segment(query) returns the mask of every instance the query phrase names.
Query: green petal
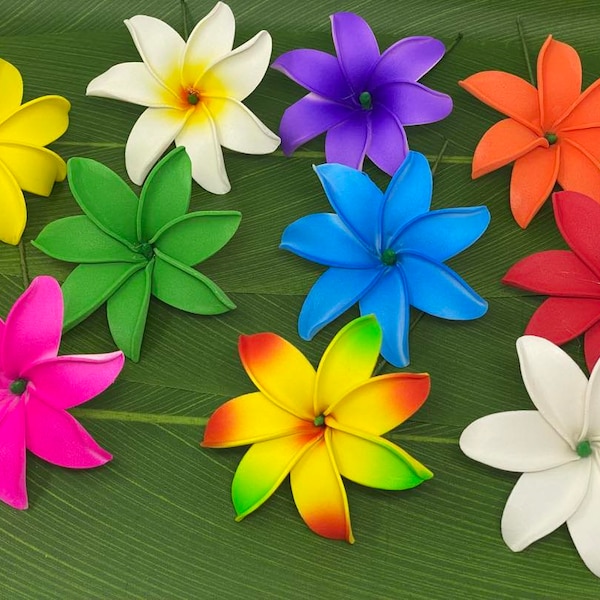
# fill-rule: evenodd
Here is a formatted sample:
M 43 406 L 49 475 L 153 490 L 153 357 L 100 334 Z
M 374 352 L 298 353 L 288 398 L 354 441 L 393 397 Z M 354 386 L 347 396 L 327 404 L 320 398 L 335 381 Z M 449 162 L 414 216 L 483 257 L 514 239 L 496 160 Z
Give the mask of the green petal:
M 137 262 L 145 260 L 142 256 L 134 252 L 128 247 L 107 234 L 96 226 L 87 216 L 81 215 L 60 219 L 47 225 L 32 243 L 36 247 L 53 258 L 69 262 L 92 263 L 121 262 Z
M 135 362 L 139 361 L 142 341 L 144 333 L 151 293 L 152 277 L 154 262 L 150 261 L 144 270 L 139 271 L 129 278 L 109 299 L 107 305 L 107 315 L 110 331 L 116 344 L 126 356 Z
M 132 264 L 128 263 L 106 263 L 104 264 L 93 264 L 77 266 L 67 278 L 62 287 L 64 299 L 64 329 L 67 330 L 77 325 L 91 314 L 118 290 L 121 285 L 134 273 L 144 267 L 143 263 Z
M 155 247 L 176 260 L 188 266 L 197 264 L 211 256 L 223 247 L 235 233 L 241 220 L 241 214 L 237 211 L 203 211 L 187 214 L 171 223 L 160 232 L 155 242 Z
M 215 283 L 197 271 L 182 264 L 165 255 L 159 250 L 155 250 L 156 256 L 152 292 L 157 298 L 174 307 L 192 313 L 205 315 L 220 314 L 235 308 L 235 305 Z
M 191 192 L 191 162 L 184 147 L 179 147 L 169 153 L 153 168 L 145 182 L 140 197 L 137 226 L 139 240 L 147 241 L 154 237 L 159 230 L 168 223 L 188 212 Z
M 138 243 L 137 232 L 137 220 L 138 198 L 123 180 L 115 173 L 103 164 L 90 159 L 76 157 L 69 160 L 67 164 L 67 170 L 70 189 L 73 195 L 81 207 L 91 220 L 101 229 L 110 235 L 127 244 L 134 244 Z

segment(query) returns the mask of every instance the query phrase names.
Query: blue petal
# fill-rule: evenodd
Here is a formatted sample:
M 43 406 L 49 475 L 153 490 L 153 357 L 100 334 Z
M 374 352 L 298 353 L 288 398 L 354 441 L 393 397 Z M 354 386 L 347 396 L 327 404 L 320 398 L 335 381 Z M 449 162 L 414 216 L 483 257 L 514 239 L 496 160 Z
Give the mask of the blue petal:
M 337 215 L 326 213 L 319 213 L 306 216 L 289 225 L 283 232 L 280 248 L 290 251 L 308 260 L 328 266 L 359 269 L 375 267 L 379 264 L 378 258 L 369 252 L 352 234 Z
M 385 243 L 395 238 L 404 225 L 417 216 L 427 212 L 430 207 L 432 191 L 432 177 L 430 167 L 425 156 L 411 150 L 398 170 L 394 175 L 385 193 L 383 216 L 383 238 Z
M 402 272 L 397 268 L 389 268 L 384 271 L 384 276 L 368 291 L 360 301 L 360 309 L 361 315 L 374 314 L 383 330 L 383 340 L 381 354 L 388 362 L 397 367 L 406 367 L 409 363 L 408 334 L 409 333 L 410 307 L 407 291 Z
M 427 313 L 438 317 L 455 320 L 466 320 L 475 319 L 486 313 L 488 305 L 486 301 L 482 298 L 460 277 L 452 270 L 443 264 L 433 262 L 426 258 L 412 253 L 402 253 L 399 263 L 404 274 L 409 294 L 410 304 Z
M 315 167 L 315 171 L 320 179 L 326 194 L 332 206 L 346 225 L 369 249 L 376 251 L 380 250 L 381 230 L 381 222 L 384 198 L 382 193 L 366 174 L 353 168 L 338 164 L 327 163 Z
M 299 316 L 298 328 L 300 336 L 304 339 L 311 340 L 315 334 L 357 302 L 376 282 L 383 274 L 383 269 L 362 269 L 364 270 L 329 268 L 315 283 L 306 298 Z
M 400 233 L 397 239 L 390 242 L 390 246 L 397 252 L 408 251 L 414 251 L 427 257 L 434 261 L 442 262 L 458 254 L 475 242 L 484 232 L 490 221 L 490 214 L 486 206 L 461 208 L 444 209 L 424 214 L 410 222 Z

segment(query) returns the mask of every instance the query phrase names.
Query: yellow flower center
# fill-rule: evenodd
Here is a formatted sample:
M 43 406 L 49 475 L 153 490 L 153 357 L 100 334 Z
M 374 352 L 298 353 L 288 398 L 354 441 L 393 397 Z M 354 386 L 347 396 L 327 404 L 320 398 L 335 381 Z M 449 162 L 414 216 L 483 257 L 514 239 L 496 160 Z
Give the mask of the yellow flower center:
M 314 419 L 313 424 L 318 427 L 322 427 L 324 425 L 325 421 L 325 416 L 322 414 L 321 414 Z
M 187 100 L 188 104 L 195 106 L 200 100 L 200 94 L 194 89 L 188 89 L 187 91 L 186 89 L 187 96 Z

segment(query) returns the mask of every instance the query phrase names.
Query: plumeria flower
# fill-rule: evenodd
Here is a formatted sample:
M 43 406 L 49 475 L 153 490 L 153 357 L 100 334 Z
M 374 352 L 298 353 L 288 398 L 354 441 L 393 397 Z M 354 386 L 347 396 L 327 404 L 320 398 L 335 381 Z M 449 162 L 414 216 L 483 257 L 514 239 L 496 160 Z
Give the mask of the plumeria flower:
M 266 154 L 276 149 L 280 141 L 242 102 L 258 85 L 263 78 L 270 59 L 272 41 L 269 34 L 264 30 L 241 46 L 232 51 L 236 21 L 228 5 L 218 2 L 210 13 L 197 24 L 186 42 L 167 24 L 153 17 L 139 15 L 125 21 L 143 62 L 123 63 L 114 66 L 90 82 L 86 94 L 127 101 L 147 107 L 134 126 L 127 141 L 125 155 L 128 176 L 140 186 L 154 164 L 172 143 L 185 147 L 192 161 L 192 173 L 195 181 L 211 193 L 224 194 L 230 190 L 221 147 L 249 154 Z
M 361 314 L 375 314 L 383 330 L 382 356 L 395 366 L 406 366 L 409 362 L 408 338 L 410 305 L 439 318 L 462 320 L 479 318 L 487 311 L 487 303 L 465 281 L 443 263 L 474 243 L 486 229 L 491 217 L 486 207 L 455 208 L 430 211 L 432 176 L 427 160 L 423 155 L 411 151 L 383 194 L 365 173 L 337 164 L 324 164 L 315 168 L 331 205 L 337 214 L 314 214 L 301 218 L 287 227 L 282 236 L 281 247 L 307 259 L 329 267 L 310 290 L 301 310 L 298 324 L 300 336 L 309 341 L 321 329 L 358 302 Z
M 579 367 L 566 353 L 546 339 L 532 336 L 518 338 L 517 347 L 524 384 L 537 410 L 523 410 L 497 413 L 479 419 L 467 427 L 460 438 L 460 447 L 466 455 L 487 465 L 508 471 L 523 472 L 508 499 L 502 518 L 501 529 L 504 540 L 511 550 L 518 552 L 550 533 L 566 522 L 573 541 L 583 561 L 594 574 L 600 577 L 600 430 L 600 366 L 596 365 L 588 381 Z
M 59 466 L 78 469 L 97 467 L 104 464 L 112 458 L 66 410 L 94 398 L 112 384 L 122 369 L 124 358 L 121 352 L 93 355 L 57 356 L 63 321 L 63 301 L 59 284 L 53 278 L 42 276 L 35 279 L 11 309 L 5 321 L 0 320 L 0 455 L 2 459 L 0 474 L 0 500 L 17 509 L 28 508 L 26 484 L 26 449 L 45 461 Z
M 240 337 L 239 352 L 245 369 L 259 391 L 232 399 L 215 411 L 208 421 L 202 446 L 220 448 L 252 444 L 237 468 L 232 485 L 232 500 L 239 521 L 263 504 L 289 474 L 294 500 L 301 516 L 310 529 L 325 537 L 353 542 L 347 498 L 341 476 L 362 485 L 387 490 L 402 490 L 412 488 L 432 477 L 432 473 L 402 449 L 380 436 L 399 425 L 420 408 L 429 393 L 430 383 L 428 374 L 395 373 L 371 378 L 381 343 L 381 329 L 372 315 L 354 320 L 339 331 L 325 352 L 316 371 L 300 351 L 273 332 Z
M 55 181 L 62 181 L 66 175 L 66 166 L 61 156 L 44 147 L 60 137 L 67 129 L 70 104 L 64 97 L 54 95 L 40 97 L 22 104 L 23 84 L 20 72 L 8 62 L 0 58 L 0 87 L 2 91 L 0 102 L 0 240 L 9 244 L 15 245 L 19 243 L 26 225 L 27 213 L 25 201 L 22 190 L 43 196 L 49 196 Z
M 590 372 L 600 357 L 600 255 L 598 251 L 598 233 L 600 229 L 600 205 L 590 197 L 574 192 L 560 192 L 553 195 L 553 204 L 556 223 L 565 240 L 572 250 L 553 250 L 536 253 L 523 259 L 512 266 L 503 278 L 504 283 L 537 293 L 550 295 L 535 312 L 528 324 L 524 333 L 543 337 L 560 346 L 585 332 L 584 346 L 587 365 Z
M 514 75 L 499 71 L 480 72 L 458 83 L 480 100 L 508 117 L 492 126 L 484 135 L 476 148 L 473 159 L 472 176 L 477 178 L 514 161 L 510 186 L 510 203 L 513 216 L 522 229 L 528 225 L 550 194 L 557 180 L 563 189 L 581 192 L 600 202 L 600 170 L 598 163 L 600 156 L 600 122 L 598 118 L 598 106 L 600 102 L 600 78 L 582 93 L 581 88 L 582 72 L 580 59 L 574 48 L 549 36 L 540 50 L 537 63 L 537 89 L 526 81 Z
M 406 157 L 408 146 L 404 126 L 431 123 L 445 118 L 452 111 L 452 99 L 417 82 L 440 61 L 445 51 L 443 42 L 430 37 L 410 37 L 398 41 L 381 54 L 375 37 L 370 27 L 359 15 L 347 12 L 339 12 L 331 16 L 333 40 L 337 56 L 313 49 L 297 49 L 283 54 L 272 65 L 310 92 L 286 110 L 281 121 L 280 130 L 283 151 L 289 155 L 301 145 L 326 131 L 325 150 L 327 162 L 344 164 L 361 170 L 365 154 L 381 169 L 392 176 Z

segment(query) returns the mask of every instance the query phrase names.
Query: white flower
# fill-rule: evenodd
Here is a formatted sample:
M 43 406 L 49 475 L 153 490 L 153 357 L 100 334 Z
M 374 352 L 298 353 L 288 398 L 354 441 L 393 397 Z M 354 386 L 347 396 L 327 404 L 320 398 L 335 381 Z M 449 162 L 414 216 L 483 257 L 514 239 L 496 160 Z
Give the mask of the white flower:
M 177 146 L 184 146 L 192 161 L 192 174 L 195 181 L 210 192 L 222 194 L 231 190 L 225 169 L 221 147 L 249 154 L 264 154 L 274 151 L 281 140 L 241 103 L 257 86 L 263 78 L 269 63 L 272 43 L 270 35 L 263 30 L 246 43 L 232 51 L 236 23 L 232 11 L 226 4 L 220 2 L 195 27 L 186 42 L 167 24 L 153 17 L 139 15 L 125 21 L 143 62 L 122 63 L 114 66 L 90 82 L 86 94 L 127 101 L 147 107 L 134 126 L 127 141 L 125 156 L 128 176 L 140 186 L 152 167 L 174 140 Z
M 591 571 L 600 578 L 600 361 L 593 369 L 589 382 L 582 371 L 568 355 L 549 341 L 535 336 L 523 336 L 516 342 L 524 384 L 537 410 L 512 411 L 489 415 L 474 422 L 465 429 L 460 440 L 460 447 L 469 457 L 491 466 L 505 470 L 523 472 L 508 499 L 502 518 L 501 528 L 504 541 L 514 551 L 519 551 L 553 531 L 565 522 L 580 556 Z

